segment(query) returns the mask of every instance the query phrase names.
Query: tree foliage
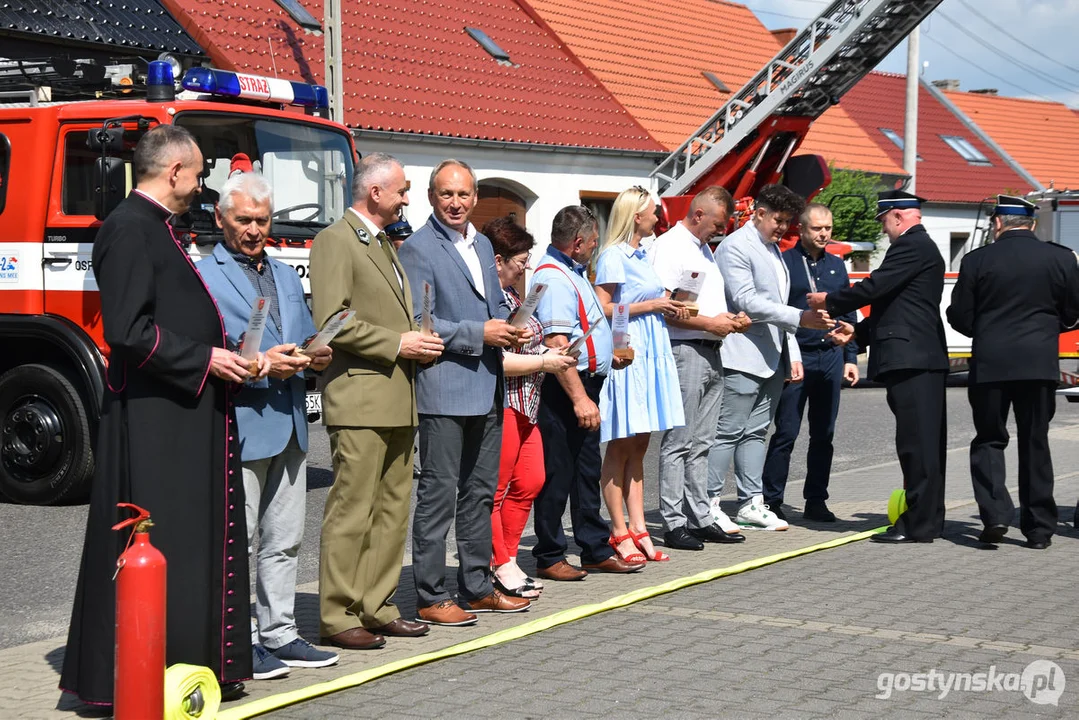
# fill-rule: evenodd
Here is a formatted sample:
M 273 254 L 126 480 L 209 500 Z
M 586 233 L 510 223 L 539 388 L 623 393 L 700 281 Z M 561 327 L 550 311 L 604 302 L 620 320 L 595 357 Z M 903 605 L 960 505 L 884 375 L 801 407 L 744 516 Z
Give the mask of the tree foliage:
M 875 249 L 881 236 L 881 224 L 875 220 L 877 193 L 885 188 L 880 176 L 859 171 L 844 170 L 831 168 L 832 179 L 830 184 L 812 200 L 830 206 L 833 212 L 833 239 L 842 242 L 861 242 L 872 243 Z M 866 260 L 871 253 L 867 253 L 863 255 Z M 855 253 L 855 258 L 862 253 Z

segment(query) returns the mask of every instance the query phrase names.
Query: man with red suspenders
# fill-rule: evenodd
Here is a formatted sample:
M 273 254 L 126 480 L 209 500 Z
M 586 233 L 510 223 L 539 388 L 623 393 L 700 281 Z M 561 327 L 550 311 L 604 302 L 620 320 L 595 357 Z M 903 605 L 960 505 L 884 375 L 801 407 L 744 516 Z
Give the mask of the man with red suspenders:
M 537 544 L 533 550 L 539 577 L 560 581 L 584 579 L 589 571 L 622 573 L 639 571 L 645 563 L 629 564 L 618 558 L 607 543 L 611 531 L 600 514 L 599 394 L 608 371 L 622 366 L 614 360 L 611 330 L 584 268 L 597 246 L 598 226 L 590 211 L 582 206 L 569 206 L 559 211 L 554 218 L 549 249 L 537 265 L 532 282 L 548 286 L 536 310 L 548 347 L 563 348 L 585 337 L 579 348 L 578 373 L 549 374 L 543 382 L 538 422 L 544 448 L 546 482 L 534 504 Z M 566 562 L 567 540 L 561 523 L 568 498 L 571 508 L 571 520 L 575 542 L 579 546 L 583 571 Z

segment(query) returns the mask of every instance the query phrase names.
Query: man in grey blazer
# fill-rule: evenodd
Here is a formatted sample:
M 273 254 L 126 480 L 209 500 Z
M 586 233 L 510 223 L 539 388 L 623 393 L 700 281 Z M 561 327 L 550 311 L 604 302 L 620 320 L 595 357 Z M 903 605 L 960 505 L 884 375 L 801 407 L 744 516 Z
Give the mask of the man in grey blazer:
M 779 253 L 778 242 L 804 207 L 803 199 L 782 185 L 768 185 L 759 192 L 750 221 L 722 241 L 715 256 L 724 280 L 729 311 L 746 313 L 753 323 L 743 334 L 731 333 L 720 350 L 724 371 L 724 389 L 715 442 L 709 456 L 709 496 L 717 499 L 722 491 L 727 470 L 734 459 L 739 508 L 734 521 L 742 526 L 785 531 L 789 526 L 763 503 L 762 474 L 766 455 L 765 438 L 786 378 L 795 383 L 802 380 L 801 356 L 794 334 L 798 327 L 829 329 L 833 324 L 825 311 L 801 310 L 787 305 L 790 285 L 789 272 Z
M 529 600 L 504 596 L 491 583 L 491 513 L 498 480 L 503 409 L 502 348 L 521 343 L 523 332 L 506 322 L 509 311 L 497 274 L 491 243 L 468 222 L 479 195 L 475 172 L 464 162 L 446 159 L 432 171 L 428 193 L 434 215 L 401 246 L 399 255 L 410 281 L 416 320 L 421 321 L 427 304 L 434 330 L 445 342 L 445 352 L 437 363 L 421 368 L 416 379 L 421 471 L 413 522 L 413 569 L 419 617 L 428 623 L 454 626 L 475 624 L 477 612 L 518 612 L 529 608 Z M 454 520 L 459 563 L 457 587 L 461 605 L 456 604 L 445 587 L 446 543 L 450 525 Z

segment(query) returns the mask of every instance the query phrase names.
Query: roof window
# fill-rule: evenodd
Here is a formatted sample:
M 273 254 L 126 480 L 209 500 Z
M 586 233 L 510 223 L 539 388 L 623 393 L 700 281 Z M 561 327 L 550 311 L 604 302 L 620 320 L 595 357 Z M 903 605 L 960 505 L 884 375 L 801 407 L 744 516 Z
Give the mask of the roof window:
M 504 50 L 481 29 L 470 27 L 465 27 L 465 31 L 495 59 L 501 64 L 512 65 L 509 54 Z
M 304 29 L 313 32 L 321 32 L 322 28 L 320 23 L 300 4 L 299 0 L 274 0 L 278 5 L 289 14 L 292 19 Z
M 719 79 L 714 73 L 707 71 L 702 71 L 702 75 L 718 89 L 720 93 L 729 94 L 731 91 L 728 86 Z
M 905 149 L 905 144 L 903 138 L 893 130 L 889 128 L 878 128 L 886 138 L 887 138 L 901 150 Z M 917 155 L 917 161 L 921 161 L 924 159 L 919 155 Z
M 941 139 L 950 147 L 960 155 L 964 160 L 973 165 L 991 166 L 992 164 L 987 157 L 967 140 L 963 137 L 959 136 L 950 136 L 940 135 Z

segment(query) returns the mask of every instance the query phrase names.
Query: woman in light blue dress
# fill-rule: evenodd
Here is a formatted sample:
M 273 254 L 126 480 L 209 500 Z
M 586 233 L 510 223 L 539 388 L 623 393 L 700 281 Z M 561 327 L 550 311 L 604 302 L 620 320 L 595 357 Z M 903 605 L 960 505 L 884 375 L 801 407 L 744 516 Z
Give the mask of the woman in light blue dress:
M 601 489 L 612 523 L 611 547 L 623 560 L 633 563 L 669 560 L 669 556 L 654 548 L 645 524 L 643 501 L 643 460 L 652 434 L 685 424 L 679 382 L 664 316 L 686 319 L 689 313 L 682 303 L 671 300 L 640 245 L 642 239 L 651 235 L 657 221 L 655 204 L 647 191 L 638 187 L 623 191 L 614 202 L 608 232 L 596 267 L 596 292 L 609 318 L 616 305 L 628 305 L 630 345 L 635 353 L 631 365 L 609 373 L 601 394 L 601 441 L 608 443 L 601 471 Z

